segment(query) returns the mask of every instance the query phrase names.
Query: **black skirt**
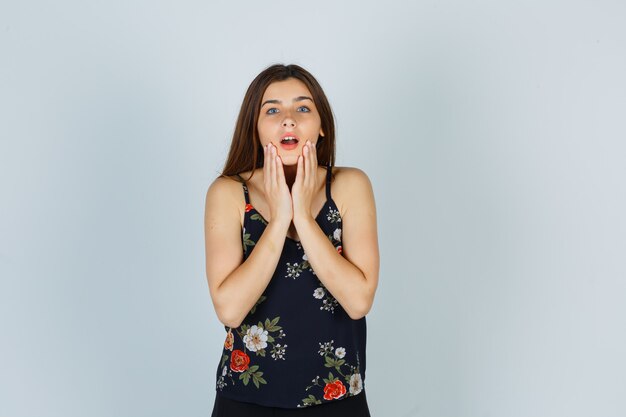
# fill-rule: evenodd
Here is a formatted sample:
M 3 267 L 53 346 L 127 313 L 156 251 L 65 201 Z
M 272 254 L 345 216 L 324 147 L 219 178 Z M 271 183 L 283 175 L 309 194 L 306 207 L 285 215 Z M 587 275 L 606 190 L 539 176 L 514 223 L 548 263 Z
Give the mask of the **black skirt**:
M 260 417 L 343 417 L 349 416 L 352 417 L 371 417 L 364 389 L 360 394 L 343 399 L 322 404 L 309 406 L 301 408 L 289 409 L 274 407 L 269 407 L 251 403 L 236 401 L 223 396 L 216 392 L 215 402 L 211 417 L 245 417 L 249 416 Z

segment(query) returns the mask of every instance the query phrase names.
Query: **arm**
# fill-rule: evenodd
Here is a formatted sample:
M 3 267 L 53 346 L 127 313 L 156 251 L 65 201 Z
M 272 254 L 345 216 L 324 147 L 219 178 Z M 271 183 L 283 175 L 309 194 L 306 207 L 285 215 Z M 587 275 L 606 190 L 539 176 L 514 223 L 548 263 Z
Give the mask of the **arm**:
M 207 192 L 205 204 L 205 239 L 206 273 L 210 294 L 218 319 L 225 325 L 232 328 L 238 327 L 260 297 L 272 278 L 280 257 L 289 225 L 277 220 L 269 222 L 252 252 L 243 263 L 242 233 L 240 219 L 242 209 L 236 209 L 242 204 L 233 197 L 231 179 L 219 178 L 212 183 Z
M 344 213 L 341 224 L 342 232 L 342 255 L 337 251 L 313 218 L 309 216 L 293 220 L 309 262 L 319 279 L 337 300 L 352 319 L 356 320 L 365 316 L 371 308 L 378 282 L 379 268 L 379 253 L 377 239 L 376 213 L 374 197 L 370 181 L 364 172 L 355 168 L 343 168 L 344 172 L 345 196 Z

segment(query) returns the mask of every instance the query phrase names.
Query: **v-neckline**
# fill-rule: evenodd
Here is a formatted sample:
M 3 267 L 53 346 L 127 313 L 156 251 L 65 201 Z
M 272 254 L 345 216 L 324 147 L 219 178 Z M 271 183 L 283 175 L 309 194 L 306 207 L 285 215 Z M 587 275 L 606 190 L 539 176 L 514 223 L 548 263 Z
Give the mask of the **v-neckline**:
M 324 212 L 326 207 L 332 203 L 336 209 L 336 205 L 332 197 L 326 199 L 322 207 L 314 219 L 318 225 L 320 217 Z M 265 228 L 268 223 L 269 223 L 261 213 L 253 206 L 249 203 L 250 209 L 249 211 L 254 211 L 262 219 L 264 224 L 263 227 Z M 301 244 L 301 240 L 296 240 L 286 235 L 286 239 L 297 244 Z

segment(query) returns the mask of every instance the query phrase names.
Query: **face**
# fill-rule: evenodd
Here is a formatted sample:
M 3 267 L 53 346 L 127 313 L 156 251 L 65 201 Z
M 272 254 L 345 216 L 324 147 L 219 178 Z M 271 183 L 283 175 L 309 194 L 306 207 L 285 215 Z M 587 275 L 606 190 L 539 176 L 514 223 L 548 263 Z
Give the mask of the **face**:
M 277 153 L 281 158 L 284 165 L 296 165 L 298 156 L 302 154 L 303 147 L 308 139 L 315 146 L 319 135 L 324 136 L 321 126 L 321 119 L 310 92 L 304 83 L 297 79 L 292 78 L 271 83 L 266 89 L 264 93 L 257 126 L 262 147 L 271 142 L 277 149 Z M 298 141 L 285 143 L 280 141 L 286 135 L 295 137 Z

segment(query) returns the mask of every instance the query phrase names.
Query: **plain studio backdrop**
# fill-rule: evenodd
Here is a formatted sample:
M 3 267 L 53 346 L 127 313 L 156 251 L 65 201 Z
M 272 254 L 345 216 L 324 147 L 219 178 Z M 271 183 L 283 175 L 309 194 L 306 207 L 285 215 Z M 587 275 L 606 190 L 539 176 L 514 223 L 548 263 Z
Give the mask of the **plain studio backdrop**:
M 0 7 L 0 338 L 0 416 L 13 417 L 209 416 L 215 396 L 215 375 L 226 334 L 211 305 L 205 273 L 203 218 L 205 191 L 223 166 L 244 92 L 256 74 L 272 63 L 296 63 L 311 71 L 326 91 L 337 121 L 337 166 L 355 166 L 368 173 L 376 196 L 381 263 L 379 287 L 368 321 L 366 388 L 372 416 L 483 417 L 626 416 L 626 183 L 626 7 L 621 1 L 317 1 L 308 3 L 241 1 L 77 1 L 4 1 Z

